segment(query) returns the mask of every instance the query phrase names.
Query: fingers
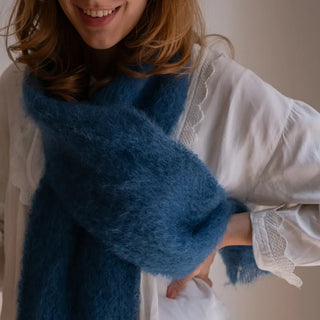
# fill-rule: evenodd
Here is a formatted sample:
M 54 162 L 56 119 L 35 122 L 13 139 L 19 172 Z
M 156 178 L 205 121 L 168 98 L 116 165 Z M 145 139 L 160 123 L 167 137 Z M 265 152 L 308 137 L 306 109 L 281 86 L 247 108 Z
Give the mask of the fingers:
M 175 280 L 168 286 L 167 291 L 167 297 L 173 299 L 175 299 L 184 288 L 187 282 L 191 280 L 193 277 L 187 276 L 189 277 L 187 277 L 183 279 Z M 212 282 L 207 276 L 205 278 L 199 275 L 194 278 L 198 278 L 199 278 L 208 284 L 211 288 L 213 287 L 213 283 Z
M 173 299 L 175 299 L 178 295 L 183 289 L 188 281 L 189 281 L 194 277 L 200 278 L 201 279 L 207 283 L 211 288 L 212 286 L 212 282 L 208 277 L 209 272 L 211 264 L 213 263 L 216 252 L 216 250 L 214 250 L 193 272 L 186 277 L 182 279 L 179 279 L 175 280 L 168 286 L 167 291 L 167 297 Z
M 167 291 L 167 297 L 173 299 L 175 299 L 185 286 L 185 284 L 193 278 L 194 274 L 193 273 L 182 279 L 175 280 L 168 286 Z

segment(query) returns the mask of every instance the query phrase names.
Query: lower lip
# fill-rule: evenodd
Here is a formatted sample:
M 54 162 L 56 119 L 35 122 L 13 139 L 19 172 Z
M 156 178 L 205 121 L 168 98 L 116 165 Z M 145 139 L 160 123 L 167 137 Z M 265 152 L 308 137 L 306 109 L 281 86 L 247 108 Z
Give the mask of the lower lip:
M 120 9 L 120 7 L 119 6 L 116 10 L 109 15 L 101 17 L 92 17 L 84 13 L 82 9 L 79 8 L 81 18 L 86 25 L 93 27 L 99 27 L 104 26 L 110 23 L 114 18 Z

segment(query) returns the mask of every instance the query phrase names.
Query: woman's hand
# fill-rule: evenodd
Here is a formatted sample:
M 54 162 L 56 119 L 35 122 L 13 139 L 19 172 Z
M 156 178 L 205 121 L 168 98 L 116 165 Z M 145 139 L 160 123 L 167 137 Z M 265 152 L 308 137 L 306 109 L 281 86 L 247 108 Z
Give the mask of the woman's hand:
M 209 278 L 209 273 L 210 267 L 214 260 L 214 257 L 216 253 L 215 249 L 193 272 L 186 277 L 182 279 L 175 280 L 168 286 L 167 291 L 167 297 L 170 298 L 175 299 L 184 287 L 186 283 L 190 280 L 195 277 L 199 278 L 203 280 L 211 287 L 212 287 L 212 282 Z
M 228 224 L 227 229 L 222 241 L 218 247 L 214 249 L 212 253 L 190 274 L 186 277 L 182 279 L 175 280 L 168 286 L 167 291 L 167 297 L 170 298 L 175 299 L 184 287 L 186 283 L 194 277 L 197 277 L 203 280 L 212 288 L 212 282 L 209 278 L 209 273 L 210 267 L 214 260 L 215 255 L 218 250 L 223 247 L 233 245 L 252 245 L 252 229 L 250 217 L 250 213 L 247 212 L 239 214 L 234 214 L 231 218 Z

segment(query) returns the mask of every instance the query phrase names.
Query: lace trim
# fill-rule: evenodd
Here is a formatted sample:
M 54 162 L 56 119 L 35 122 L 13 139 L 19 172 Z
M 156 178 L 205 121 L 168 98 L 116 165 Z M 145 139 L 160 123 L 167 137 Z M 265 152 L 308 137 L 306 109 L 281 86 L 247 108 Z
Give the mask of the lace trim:
M 268 241 L 270 251 L 274 264 L 269 267 L 269 270 L 276 275 L 284 279 L 289 283 L 300 288 L 303 283 L 299 277 L 294 274 L 295 264 L 286 256 L 287 240 L 280 234 L 279 230 L 282 224 L 283 219 L 275 210 L 267 211 L 267 213 L 264 220 Z
M 177 127 L 180 128 L 180 132 L 176 132 L 176 136 L 186 147 L 192 148 L 193 144 L 198 141 L 198 135 L 199 125 L 204 118 L 205 113 L 208 106 L 204 106 L 203 103 L 208 95 L 208 81 L 215 72 L 215 68 L 206 58 L 207 54 L 204 54 L 204 57 L 202 57 L 201 68 L 195 71 L 191 78 L 191 82 L 189 86 L 187 102 L 188 107 L 181 118 Z M 200 47 L 196 46 L 194 51 L 192 57 L 199 53 Z

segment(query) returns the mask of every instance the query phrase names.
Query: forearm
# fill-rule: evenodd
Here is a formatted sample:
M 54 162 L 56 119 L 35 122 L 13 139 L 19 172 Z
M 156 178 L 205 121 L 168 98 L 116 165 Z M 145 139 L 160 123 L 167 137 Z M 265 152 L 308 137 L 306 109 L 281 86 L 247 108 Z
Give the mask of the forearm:
M 226 232 L 221 243 L 220 244 L 219 248 L 235 245 L 252 245 L 252 227 L 250 217 L 250 212 L 245 212 L 240 214 L 234 214 L 230 219 L 227 228 Z

